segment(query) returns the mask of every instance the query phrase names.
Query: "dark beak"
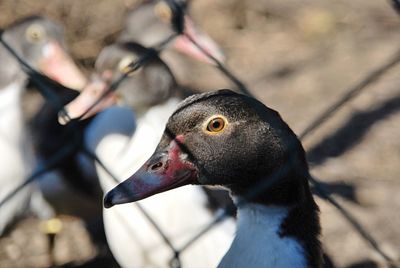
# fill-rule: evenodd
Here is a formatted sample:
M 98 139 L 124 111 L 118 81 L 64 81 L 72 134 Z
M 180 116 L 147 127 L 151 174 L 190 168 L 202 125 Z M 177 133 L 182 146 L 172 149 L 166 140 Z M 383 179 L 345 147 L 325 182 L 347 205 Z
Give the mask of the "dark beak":
M 149 197 L 153 195 L 186 185 L 195 183 L 197 180 L 197 170 L 192 162 L 188 160 L 186 154 L 181 151 L 180 146 L 177 141 L 172 140 L 165 150 L 157 148 L 156 152 L 136 173 L 107 193 L 104 199 L 104 207 L 109 208 L 118 204 L 133 202 Z

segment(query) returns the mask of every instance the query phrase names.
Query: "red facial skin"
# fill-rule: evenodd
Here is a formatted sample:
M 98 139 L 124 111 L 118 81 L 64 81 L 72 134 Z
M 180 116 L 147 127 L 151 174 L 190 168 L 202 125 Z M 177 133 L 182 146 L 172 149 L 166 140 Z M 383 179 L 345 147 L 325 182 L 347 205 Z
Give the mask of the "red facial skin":
M 171 180 L 175 179 L 180 178 L 185 175 L 181 173 L 186 173 L 190 171 L 194 171 L 194 166 L 192 162 L 186 161 L 181 157 L 184 156 L 187 158 L 186 154 L 182 152 L 180 145 L 184 142 L 184 135 L 178 135 L 175 139 L 171 141 L 170 145 L 170 149 L 168 153 L 168 161 L 166 167 L 165 175 L 167 178 L 171 178 Z M 188 185 L 194 181 L 186 181 Z

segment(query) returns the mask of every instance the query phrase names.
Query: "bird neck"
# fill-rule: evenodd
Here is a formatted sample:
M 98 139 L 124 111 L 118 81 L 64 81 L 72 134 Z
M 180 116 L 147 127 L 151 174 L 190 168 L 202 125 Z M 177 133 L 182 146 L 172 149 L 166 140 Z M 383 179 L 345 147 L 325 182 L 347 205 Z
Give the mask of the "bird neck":
M 123 106 L 127 106 L 132 108 L 138 118 L 142 117 L 150 111 L 155 110 L 169 109 L 168 107 L 172 105 L 176 106 L 182 99 L 182 98 L 177 90 L 172 91 L 167 97 L 163 97 L 163 99 L 155 97 L 156 101 L 151 102 L 147 103 L 142 103 L 139 105 L 135 104 L 123 103 Z
M 250 199 L 244 206 L 239 205 L 238 214 L 239 221 L 243 223 L 238 225 L 238 235 L 241 228 L 243 230 L 240 237 L 248 236 L 248 239 L 257 239 L 258 243 L 253 250 L 263 258 L 268 255 L 273 257 L 273 259 L 266 258 L 266 261 L 271 261 L 271 263 L 262 263 L 267 266 L 271 266 L 272 261 L 278 262 L 278 259 L 283 262 L 281 267 L 295 267 L 319 267 L 322 262 L 322 256 L 319 239 L 320 230 L 319 217 L 319 211 L 309 188 L 306 169 L 301 172 L 297 171 L 298 167 L 291 170 L 274 185 Z M 248 194 L 250 185 L 245 186 L 232 188 L 232 195 L 242 198 Z M 272 239 L 277 243 L 276 247 L 265 246 L 266 250 L 272 250 L 277 249 L 276 253 L 265 252 L 257 247 L 266 244 L 270 245 Z M 290 252 L 293 252 L 293 260 L 300 265 L 291 265 L 285 261 L 290 261 Z M 301 259 L 299 256 L 303 257 L 305 265 L 301 266 L 299 260 Z M 284 246 L 280 247 L 281 243 L 286 244 L 290 244 L 286 250 Z M 252 229 L 257 230 L 257 232 L 249 233 L 248 229 Z M 256 236 L 259 231 L 260 236 Z M 279 267 L 279 265 L 273 265 Z
M 274 206 L 265 206 L 258 204 L 252 204 L 250 203 L 238 208 L 237 227 L 236 236 L 229 250 L 220 263 L 219 268 L 232 267 L 307 267 L 307 263 L 304 249 L 299 240 L 292 237 L 283 237 L 280 235 L 281 227 L 289 212 L 289 208 Z
M 225 267 L 319 267 L 310 261 L 308 256 L 314 256 L 308 252 L 307 242 L 302 240 L 302 238 L 289 233 L 286 231 L 287 223 L 293 219 L 292 214 L 297 211 L 297 207 L 291 207 L 248 203 L 238 207 L 238 214 L 237 231 L 236 236 L 229 250 L 219 265 L 220 268 Z M 314 240 L 318 241 L 316 236 Z

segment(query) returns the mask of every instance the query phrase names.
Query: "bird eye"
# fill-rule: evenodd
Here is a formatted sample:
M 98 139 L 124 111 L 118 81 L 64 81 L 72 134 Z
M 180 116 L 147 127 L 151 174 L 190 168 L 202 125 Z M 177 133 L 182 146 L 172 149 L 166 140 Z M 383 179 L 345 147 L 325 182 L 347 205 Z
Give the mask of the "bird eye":
M 123 58 L 122 58 L 118 64 L 118 68 L 120 72 L 124 74 L 128 74 L 128 76 L 130 76 L 134 74 L 138 70 L 133 71 L 131 64 L 137 60 L 137 57 L 131 56 L 127 56 Z
M 166 22 L 170 23 L 172 19 L 172 11 L 168 4 L 163 1 L 160 1 L 160 2 L 156 4 L 154 8 L 154 12 L 157 16 L 158 17 L 165 22 Z
M 32 43 L 36 43 L 41 41 L 46 37 L 46 33 L 44 28 L 40 25 L 36 24 L 32 24 L 34 25 L 29 26 L 26 31 L 25 34 L 28 41 Z
M 218 117 L 214 117 L 208 121 L 206 128 L 206 131 L 210 133 L 218 133 L 224 130 L 225 127 L 227 122 L 225 118 L 221 116 L 216 116 Z

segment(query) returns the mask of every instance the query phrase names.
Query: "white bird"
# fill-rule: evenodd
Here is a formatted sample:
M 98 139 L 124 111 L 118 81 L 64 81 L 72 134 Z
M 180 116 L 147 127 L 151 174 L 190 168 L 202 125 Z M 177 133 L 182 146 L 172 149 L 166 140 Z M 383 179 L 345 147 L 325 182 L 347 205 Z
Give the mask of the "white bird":
M 8 195 L 30 175 L 35 165 L 35 160 L 33 155 L 31 138 L 27 132 L 21 109 L 21 96 L 27 83 L 27 77 L 17 61 L 4 46 L 0 43 L 0 111 L 1 115 L 0 124 L 0 147 L 1 151 L 0 160 L 1 164 L 0 175 L 0 201 Z M 62 29 L 52 21 L 41 17 L 29 17 L 12 25 L 5 30 L 1 37 L 11 47 L 28 63 L 53 79 L 67 86 L 75 88 L 83 86 L 83 78 L 62 47 Z M 12 197 L 0 207 L 0 235 L 4 233 L 5 229 L 17 218 L 23 214 L 29 209 L 33 209 L 39 216 L 46 217 L 51 216 L 52 210 L 44 201 L 35 184 L 30 184 Z

